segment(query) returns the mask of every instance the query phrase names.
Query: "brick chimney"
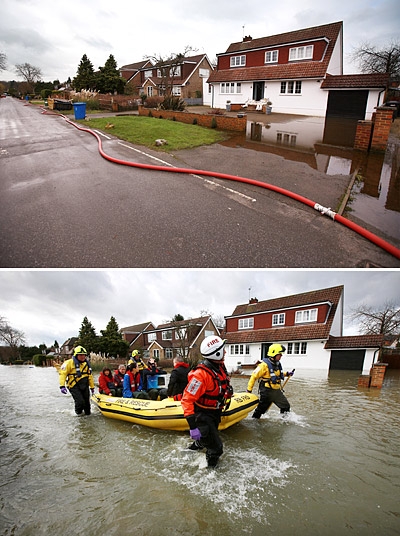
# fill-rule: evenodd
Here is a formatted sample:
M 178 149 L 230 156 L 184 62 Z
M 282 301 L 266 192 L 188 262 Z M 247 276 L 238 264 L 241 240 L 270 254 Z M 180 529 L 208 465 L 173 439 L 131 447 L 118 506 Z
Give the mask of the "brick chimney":
M 250 304 L 254 304 L 258 303 L 258 299 L 256 298 L 250 298 L 249 303 Z
M 243 38 L 243 42 L 247 42 L 252 40 L 252 38 L 249 34 L 249 36 L 244 36 Z

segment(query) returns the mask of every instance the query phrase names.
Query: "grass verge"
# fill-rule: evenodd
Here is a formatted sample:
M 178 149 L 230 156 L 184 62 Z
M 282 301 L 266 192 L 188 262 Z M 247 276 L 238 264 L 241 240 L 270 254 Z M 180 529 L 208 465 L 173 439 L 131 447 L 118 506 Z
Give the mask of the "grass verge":
M 227 134 L 221 131 L 210 129 L 196 125 L 192 125 L 169 120 L 137 116 L 115 116 L 117 117 L 99 118 L 89 118 L 89 120 L 79 121 L 79 123 L 85 124 L 91 128 L 100 130 L 113 135 L 121 139 L 137 145 L 141 145 L 166 152 L 192 148 L 204 145 L 209 145 L 223 140 L 227 138 Z M 164 139 L 168 144 L 157 147 L 154 141 L 158 139 Z

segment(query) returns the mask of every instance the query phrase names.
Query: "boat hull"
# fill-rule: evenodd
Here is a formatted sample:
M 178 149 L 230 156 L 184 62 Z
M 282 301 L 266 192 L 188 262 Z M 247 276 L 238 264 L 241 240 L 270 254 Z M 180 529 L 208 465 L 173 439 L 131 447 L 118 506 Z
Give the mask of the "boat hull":
M 96 394 L 92 396 L 92 401 L 96 404 L 103 416 L 153 428 L 168 430 L 183 431 L 190 430 L 187 421 L 183 414 L 183 410 L 180 402 L 169 399 L 165 399 L 161 401 L 156 401 L 133 398 L 134 399 L 113 397 L 106 395 Z M 259 400 L 257 396 L 250 393 L 244 392 L 234 394 L 228 407 L 223 411 L 219 430 L 223 430 L 235 424 L 245 418 L 257 405 Z

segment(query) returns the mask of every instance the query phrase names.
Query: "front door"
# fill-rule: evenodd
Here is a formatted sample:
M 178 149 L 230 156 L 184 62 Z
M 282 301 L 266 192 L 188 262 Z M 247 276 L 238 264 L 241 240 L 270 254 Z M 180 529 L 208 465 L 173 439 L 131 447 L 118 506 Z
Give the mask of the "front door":
M 253 100 L 258 101 L 259 101 L 264 98 L 264 90 L 265 86 L 264 82 L 254 82 L 253 85 Z

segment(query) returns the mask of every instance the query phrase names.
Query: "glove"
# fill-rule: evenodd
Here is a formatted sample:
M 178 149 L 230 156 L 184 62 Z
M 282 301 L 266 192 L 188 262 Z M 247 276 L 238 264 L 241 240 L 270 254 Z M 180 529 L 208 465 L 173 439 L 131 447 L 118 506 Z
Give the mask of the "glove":
M 60 390 L 62 394 L 67 394 L 68 392 L 66 387 L 60 387 Z
M 190 436 L 194 441 L 198 441 L 202 438 L 200 430 L 197 428 L 190 430 Z
M 287 376 L 291 377 L 292 376 L 294 375 L 294 370 L 290 371 L 292 372 L 287 372 Z
M 92 395 L 94 395 L 95 389 L 93 388 L 90 389 Z

